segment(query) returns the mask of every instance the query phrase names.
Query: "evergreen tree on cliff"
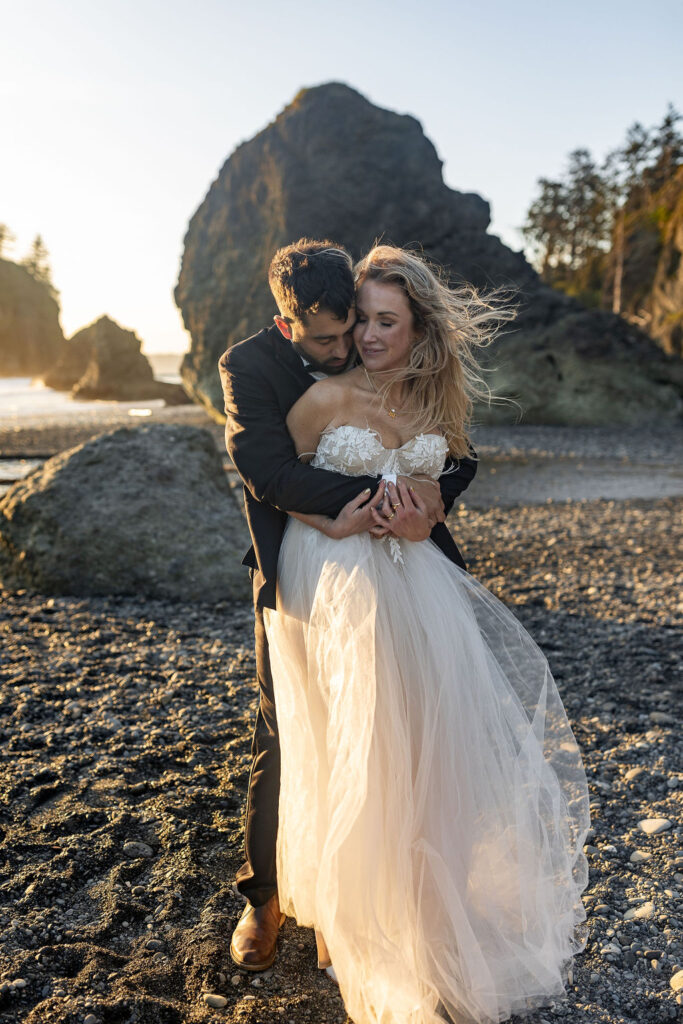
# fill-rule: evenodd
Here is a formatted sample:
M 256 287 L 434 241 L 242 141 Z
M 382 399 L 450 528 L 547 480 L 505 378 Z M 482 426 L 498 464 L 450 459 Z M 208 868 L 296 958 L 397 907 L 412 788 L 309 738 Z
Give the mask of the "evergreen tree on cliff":
M 37 280 L 43 283 L 48 289 L 55 301 L 60 293 L 55 289 L 52 281 L 51 270 L 49 263 L 49 254 L 40 234 L 37 234 L 32 244 L 29 253 L 21 261 L 21 265 Z

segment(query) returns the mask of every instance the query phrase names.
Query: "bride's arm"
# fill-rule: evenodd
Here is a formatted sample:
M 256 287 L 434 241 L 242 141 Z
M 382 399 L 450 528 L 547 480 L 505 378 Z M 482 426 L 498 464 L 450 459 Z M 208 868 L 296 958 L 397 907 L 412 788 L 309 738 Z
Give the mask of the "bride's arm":
M 367 517 L 372 515 L 372 510 L 380 500 L 383 493 L 383 481 L 379 489 L 374 496 L 369 487 L 348 503 L 334 519 L 323 515 L 288 512 L 291 517 L 295 518 L 316 529 L 332 539 L 341 539 L 360 532 L 365 532 L 369 530 L 368 521 L 373 525 L 373 520 Z

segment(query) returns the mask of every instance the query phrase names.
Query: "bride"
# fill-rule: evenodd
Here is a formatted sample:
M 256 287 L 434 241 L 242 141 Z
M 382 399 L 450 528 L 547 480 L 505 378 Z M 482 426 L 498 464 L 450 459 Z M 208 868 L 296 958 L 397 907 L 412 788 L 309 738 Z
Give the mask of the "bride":
M 265 609 L 281 749 L 277 874 L 280 908 L 301 925 L 315 927 L 319 961 L 337 981 L 348 1012 L 356 1024 L 436 1024 L 445 1021 L 500 1022 L 564 994 L 571 957 L 586 946 L 585 911 L 580 897 L 588 878 L 583 846 L 589 826 L 588 791 L 582 758 L 545 656 L 511 611 L 474 578 L 447 558 L 431 540 L 416 492 L 390 482 L 371 537 L 359 522 L 366 495 L 350 503 L 336 519 L 291 514 L 279 556 L 277 610 Z M 494 308 L 469 288 L 452 289 L 415 253 L 378 245 L 358 264 L 355 342 L 363 363 L 344 375 L 314 383 L 292 408 L 286 422 L 301 458 L 312 458 L 313 465 L 352 475 L 440 476 L 447 455 L 465 456 L 472 397 L 481 385 L 473 349 L 490 340 Z

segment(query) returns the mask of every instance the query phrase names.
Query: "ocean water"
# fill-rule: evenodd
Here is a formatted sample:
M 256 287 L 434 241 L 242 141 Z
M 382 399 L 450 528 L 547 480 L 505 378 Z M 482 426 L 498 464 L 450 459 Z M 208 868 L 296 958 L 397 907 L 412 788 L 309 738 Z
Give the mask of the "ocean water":
M 0 378 L 0 425 L 7 426 L 14 424 L 20 425 L 22 421 L 44 417 L 57 418 L 72 421 L 102 413 L 107 415 L 113 412 L 143 415 L 145 409 L 164 408 L 164 399 L 156 399 L 132 402 L 121 402 L 102 400 L 73 400 L 68 393 L 45 387 L 38 378 L 22 377 Z M 176 383 L 181 383 L 179 370 L 182 354 L 162 354 L 147 355 L 158 380 Z

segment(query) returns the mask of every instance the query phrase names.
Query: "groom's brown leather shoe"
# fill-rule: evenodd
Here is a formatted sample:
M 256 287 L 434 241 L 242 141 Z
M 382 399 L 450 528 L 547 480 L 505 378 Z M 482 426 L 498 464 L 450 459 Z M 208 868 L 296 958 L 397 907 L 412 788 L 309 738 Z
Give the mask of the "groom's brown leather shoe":
M 245 970 L 254 971 L 266 970 L 275 961 L 278 931 L 287 918 L 281 913 L 277 894 L 274 894 L 263 906 L 254 907 L 248 902 L 232 935 L 230 953 L 233 961 Z

